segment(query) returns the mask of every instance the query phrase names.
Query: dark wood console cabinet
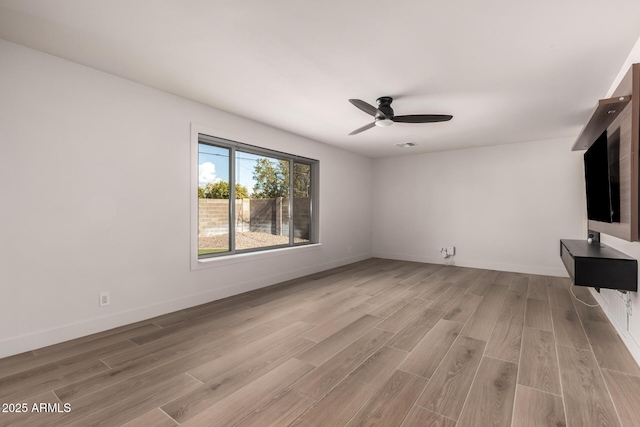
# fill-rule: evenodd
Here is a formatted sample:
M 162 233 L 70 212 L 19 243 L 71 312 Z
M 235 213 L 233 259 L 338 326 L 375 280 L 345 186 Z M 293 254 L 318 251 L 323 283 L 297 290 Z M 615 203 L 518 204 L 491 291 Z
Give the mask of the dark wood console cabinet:
M 599 242 L 589 243 L 585 240 L 568 240 L 562 239 L 560 243 L 560 255 L 574 285 L 601 288 L 606 288 L 631 291 L 637 292 L 637 277 L 638 271 L 637 260 Z

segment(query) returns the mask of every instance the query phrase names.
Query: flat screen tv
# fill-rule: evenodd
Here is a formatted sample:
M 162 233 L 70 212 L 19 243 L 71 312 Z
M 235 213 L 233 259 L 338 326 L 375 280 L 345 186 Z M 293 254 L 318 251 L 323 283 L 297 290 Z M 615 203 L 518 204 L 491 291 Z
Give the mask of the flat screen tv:
M 586 152 L 584 156 L 586 191 L 588 220 L 611 223 L 620 221 L 619 194 L 619 177 L 617 171 L 617 158 L 614 166 L 610 162 L 610 152 L 607 139 L 606 129 Z

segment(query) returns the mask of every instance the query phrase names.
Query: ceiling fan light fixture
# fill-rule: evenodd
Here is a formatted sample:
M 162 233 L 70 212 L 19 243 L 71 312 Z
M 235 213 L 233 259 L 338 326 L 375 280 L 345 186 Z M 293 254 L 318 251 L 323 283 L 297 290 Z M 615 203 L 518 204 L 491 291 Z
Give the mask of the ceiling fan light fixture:
M 375 121 L 375 125 L 379 127 L 387 127 L 392 125 L 393 123 L 393 121 L 388 119 L 378 119 Z

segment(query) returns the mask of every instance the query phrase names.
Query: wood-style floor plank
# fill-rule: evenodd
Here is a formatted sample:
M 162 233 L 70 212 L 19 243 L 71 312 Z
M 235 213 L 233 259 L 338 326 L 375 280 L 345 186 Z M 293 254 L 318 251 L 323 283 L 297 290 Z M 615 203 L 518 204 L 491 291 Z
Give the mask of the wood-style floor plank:
M 457 427 L 472 427 L 481 426 L 510 427 L 516 387 L 516 378 L 518 368 L 516 364 L 488 357 L 484 357 L 481 363 L 468 396 Z
M 370 315 L 364 315 L 354 322 L 318 343 L 302 354 L 298 358 L 303 361 L 312 365 L 318 366 L 347 346 L 378 324 L 381 319 Z
M 134 328 L 127 328 L 119 332 L 113 333 L 106 335 L 104 333 L 93 339 L 80 338 L 33 351 L 40 360 L 45 356 L 49 359 L 60 359 L 73 356 L 104 347 L 108 345 L 117 343 L 121 341 L 132 340 L 141 335 L 163 329 L 159 326 L 151 323 L 146 323 Z
M 623 426 L 635 426 L 640 420 L 640 377 L 630 375 L 614 371 L 603 369 L 602 371 L 607 385 L 612 397 Z
M 379 426 L 399 426 L 410 410 L 427 383 L 427 379 L 400 371 L 396 371 L 367 403 L 361 407 L 360 411 L 354 416 L 348 424 L 349 427 Z
M 518 379 L 519 384 L 557 395 L 561 395 L 558 363 L 556 353 L 556 349 L 555 340 L 552 332 L 534 329 L 525 327 L 524 328 Z
M 608 323 L 598 322 L 584 322 L 584 328 L 592 347 L 595 357 L 601 367 L 633 375 L 640 376 L 640 368 L 631 355 L 612 325 Z
M 601 307 L 589 307 L 581 303 L 574 300 L 574 308 L 583 324 L 587 322 L 596 322 L 609 323 L 608 319 Z
M 307 290 L 315 288 L 317 283 L 309 280 L 299 279 L 289 280 L 290 286 L 283 287 L 279 290 L 274 290 L 271 292 L 267 293 L 263 296 L 246 301 L 242 304 L 252 307 L 255 307 L 277 301 L 279 302 L 285 300 L 290 299 L 290 297 L 296 297 Z
M 152 365 L 148 366 L 144 364 L 135 364 L 119 368 L 112 369 L 76 382 L 58 388 L 54 390 L 55 393 L 62 402 L 72 402 L 84 396 L 114 385 L 146 372 L 156 369 L 173 372 L 186 372 L 189 368 L 209 361 L 221 355 L 217 353 L 213 353 L 209 348 L 205 348 L 190 354 L 175 359 L 170 362 L 156 366 Z
M 399 268 L 393 270 L 394 277 L 403 280 L 412 276 L 420 269 L 420 263 L 416 262 L 401 262 Z
M 443 284 L 446 288 L 444 291 L 436 300 L 429 304 L 430 308 L 447 312 L 459 299 L 463 297 L 466 288 L 458 286 L 454 283 L 448 282 L 444 282 Z
M 298 337 L 303 333 L 309 329 L 311 325 L 301 322 L 296 322 L 273 333 L 265 336 L 227 353 L 208 362 L 201 360 L 198 366 L 185 370 L 191 375 L 203 382 L 207 382 L 226 374 L 240 365 L 257 357 L 273 349 L 275 355 L 282 354 L 279 352 L 287 352 L 293 348 L 303 352 L 302 348 L 310 348 L 315 342 Z
M 336 319 L 350 312 L 359 312 L 362 314 L 372 314 L 370 313 L 380 307 L 364 303 L 371 297 L 364 295 L 356 294 L 346 296 L 339 302 L 334 303 L 326 308 L 322 309 L 317 308 L 319 304 L 303 305 L 304 309 L 309 308 L 312 312 L 307 315 L 304 320 L 309 323 L 319 326 L 324 323 L 329 319 Z M 320 301 L 324 302 L 325 300 Z
M 274 313 L 275 317 L 267 321 L 255 321 L 251 319 L 245 322 L 229 324 L 223 321 L 221 325 L 212 326 L 187 334 L 180 334 L 155 341 L 146 345 L 138 347 L 120 354 L 102 359 L 112 368 L 119 368 L 136 364 L 157 366 L 182 356 L 190 352 L 195 352 L 203 347 L 214 348 L 219 351 L 228 351 L 240 347 L 292 324 L 305 318 L 308 312 L 303 310 L 294 310 Z
M 469 288 L 468 288 L 465 293 L 480 296 L 484 296 L 491 287 L 497 277 L 500 273 L 493 271 L 484 271 L 477 279 L 473 281 Z
M 510 285 L 513 280 L 517 277 L 516 273 L 510 272 L 499 272 L 495 279 L 493 283 L 503 285 Z
M 525 326 L 532 328 L 540 329 L 548 331 L 553 331 L 551 316 L 551 310 L 548 301 L 544 301 L 530 298 L 527 301 L 525 317 Z
M 399 332 L 402 328 L 425 308 L 428 306 L 428 302 L 418 300 L 413 301 L 396 312 L 377 325 L 378 328 L 395 333 Z
M 139 345 L 143 345 L 173 335 L 182 334 L 193 331 L 204 329 L 207 325 L 211 325 L 224 319 L 229 322 L 239 321 L 240 317 L 235 316 L 233 314 L 246 310 L 246 307 L 238 306 L 230 307 L 220 311 L 208 312 L 200 316 L 187 317 L 183 320 L 169 324 L 162 328 L 157 327 L 144 334 L 139 334 L 130 340 Z
M 466 294 L 462 297 L 457 299 L 448 308 L 448 310 L 443 317 L 443 319 L 462 323 L 465 324 L 482 300 L 482 297 L 470 294 Z
M 412 296 L 408 297 L 398 296 L 400 297 L 395 298 L 380 306 L 369 314 L 385 319 L 387 318 L 395 313 L 402 308 L 406 306 L 416 298 Z
M 107 387 L 145 372 L 156 369 L 171 372 L 186 372 L 220 357 L 226 355 L 226 359 L 230 359 L 229 354 L 247 354 L 253 349 L 257 351 L 263 351 L 269 348 L 270 342 L 273 346 L 282 344 L 280 340 L 284 341 L 309 329 L 310 325 L 303 322 L 295 322 L 277 329 L 271 333 L 267 333 L 272 327 L 260 330 L 265 334 L 257 338 L 253 331 L 248 331 L 237 336 L 224 336 L 223 338 L 215 339 L 192 352 L 190 347 L 176 346 L 180 351 L 170 348 L 156 352 L 152 352 L 144 358 L 137 359 L 131 363 L 110 370 L 63 387 L 58 388 L 54 391 L 63 402 L 72 402 L 79 397 Z M 219 366 L 228 367 L 223 358 Z M 254 341 L 247 340 L 244 336 L 253 337 Z
M 516 316 L 524 318 L 526 309 L 528 287 L 525 283 L 525 286 L 517 287 L 513 290 L 509 290 L 500 311 L 500 314 L 505 314 L 511 316 Z
M 388 345 L 405 351 L 410 352 L 436 324 L 445 313 L 441 311 L 430 308 L 426 308 L 410 321 L 389 341 Z
M 553 308 L 552 311 L 553 327 L 557 344 L 572 347 L 590 350 L 589 342 L 584 332 L 583 327 L 579 319 L 577 314 L 573 308 L 565 309 Z
M 235 427 L 272 427 L 287 426 L 293 422 L 313 405 L 317 401 L 294 390 L 289 389 L 277 396 L 234 426 Z
M 548 288 L 550 304 L 551 308 L 568 309 L 572 309 L 573 305 L 571 297 L 569 293 L 568 288 L 571 284 L 570 280 L 568 279 L 556 277 L 548 277 Z
M 467 322 L 461 333 L 465 336 L 485 341 L 489 339 L 503 303 L 507 295 L 507 286 L 494 284 L 487 292 L 471 317 Z
M 383 347 L 370 357 L 292 425 L 316 426 L 321 427 L 339 425 L 345 425 L 358 410 L 391 375 L 406 356 L 406 352 L 388 347 Z
M 411 291 L 408 289 L 409 285 L 398 284 L 391 287 L 383 290 L 370 297 L 365 301 L 366 303 L 378 306 L 382 305 L 394 298 L 404 296 L 406 297 L 411 296 L 416 296 L 418 293 L 415 291 Z
M 0 378 L 0 398 L 7 402 L 17 402 L 34 394 L 38 394 L 44 390 L 49 390 L 78 381 L 109 369 L 98 357 L 121 352 L 136 345 L 128 341 L 121 341 L 111 345 L 44 365 L 36 368 Z
M 545 276 L 530 275 L 528 285 L 528 294 L 527 298 L 532 299 L 544 301 L 548 303 L 549 299 L 547 285 L 547 281 Z
M 192 339 L 197 339 L 203 336 L 216 334 L 228 329 L 233 326 L 247 323 L 242 318 L 234 316 L 218 316 L 214 315 L 199 322 L 199 316 L 195 320 L 190 318 L 163 328 L 135 338 L 136 344 L 140 347 L 144 345 L 146 349 L 151 348 L 166 348 L 186 341 Z M 121 360 L 127 356 L 123 356 L 119 361 L 113 361 L 111 366 L 116 366 L 122 363 Z M 144 350 L 138 350 L 137 354 L 144 354 Z
M 119 426 L 138 417 L 168 401 L 172 396 L 182 394 L 187 392 L 198 386 L 199 382 L 186 374 L 181 374 L 145 388 L 146 393 L 143 400 L 139 394 L 136 399 L 123 398 L 101 410 L 95 412 L 95 407 L 83 406 L 87 409 L 93 411 L 90 415 L 73 422 L 61 424 L 66 426 L 75 427 L 114 426 Z M 73 414 L 74 406 L 72 403 L 72 410 L 69 414 Z
M 422 282 L 420 282 L 409 289 L 415 290 L 420 292 L 417 298 L 422 300 L 433 301 L 437 300 L 450 286 L 450 285 L 443 281 L 447 278 L 439 277 L 434 277 L 430 276 Z
M 491 336 L 486 346 L 485 355 L 488 356 L 517 364 L 520 357 L 521 344 L 524 325 L 524 318 L 517 316 L 511 316 L 507 314 L 501 314 L 498 318 Z
M 181 423 L 224 399 L 231 394 L 249 385 L 264 375 L 286 363 L 310 346 L 312 342 L 299 337 L 289 342 L 282 343 L 226 371 L 218 372 L 218 376 L 209 376 L 209 380 L 187 393 L 181 395 L 162 406 L 162 410 Z
M 364 302 L 372 297 L 364 295 L 355 287 L 355 280 L 347 276 L 335 281 L 319 280 L 313 282 L 313 288 L 304 294 L 305 301 L 300 307 L 309 311 L 317 312 L 326 310 L 351 298 L 356 297 L 361 297 Z
M 356 286 L 365 294 L 373 296 L 377 293 L 383 290 L 398 284 L 403 279 L 396 278 L 391 275 L 378 275 L 372 279 Z
M 68 349 L 64 348 L 60 351 L 47 352 L 36 357 L 33 353 L 25 353 L 4 359 L 0 359 L 0 382 L 4 377 L 14 376 L 29 371 L 34 375 L 39 371 L 50 369 L 54 366 L 58 366 L 73 363 L 78 360 L 84 360 L 91 359 L 96 360 L 104 358 L 138 347 L 130 341 L 121 339 L 114 342 L 103 342 L 104 346 L 98 346 L 86 345 L 86 340 L 81 341 L 80 348 L 76 349 L 72 348 Z M 59 345 L 66 347 L 66 342 Z
M 288 361 L 215 404 L 180 424 L 185 426 L 222 427 L 235 424 L 278 395 L 300 378 L 313 369 L 313 366 L 295 359 L 290 359 Z
M 460 267 L 449 267 L 449 272 L 446 273 L 446 281 L 451 283 L 460 284 L 465 284 L 465 287 L 468 287 L 474 281 L 482 274 L 488 271 L 484 270 L 478 270 L 470 268 Z
M 455 421 L 418 406 L 414 406 L 414 407 L 406 418 L 401 427 L 455 427 L 456 423 Z
M 516 392 L 515 407 L 512 427 L 539 427 L 543 426 L 556 427 L 565 427 L 566 425 L 563 402 L 561 397 L 530 388 L 518 385 Z
M 399 284 L 412 286 L 420 282 L 432 274 L 440 268 L 433 268 L 435 267 L 427 268 L 423 267 L 416 272 L 411 276 L 402 280 Z M 443 266 L 438 266 L 441 268 L 446 268 Z M 433 264 L 430 265 L 433 266 Z
M 474 313 L 466 323 L 460 335 L 481 340 L 488 341 L 494 328 L 497 316 L 482 316 Z
M 179 425 L 167 415 L 159 409 L 155 409 L 125 424 L 123 427 L 151 427 L 149 426 L 158 427 L 174 427 Z
M 337 316 L 328 319 L 315 327 L 303 335 L 304 338 L 317 342 L 320 342 L 358 321 L 368 315 L 362 309 L 355 307 Z M 370 321 L 372 316 L 367 317 Z
M 420 406 L 457 421 L 465 402 L 467 393 L 470 388 L 481 360 L 486 342 L 466 337 L 459 337 L 438 367 L 417 403 Z
M 11 375 L 21 371 L 33 368 L 42 364 L 50 363 L 51 361 L 40 363 L 33 352 L 29 350 L 29 352 L 22 353 L 0 359 L 0 377 Z
M 593 425 L 596 421 L 603 426 L 619 426 L 620 424 L 606 386 L 598 368 L 596 360 L 590 351 L 561 346 L 557 346 L 563 390 L 566 414 L 570 425 L 577 425 L 582 426 Z
M 508 288 L 509 291 L 514 291 L 523 292 L 528 295 L 528 289 L 529 277 L 525 275 L 517 274 L 516 273 L 516 277 L 509 283 Z
M 597 321 L 605 323 L 609 323 L 609 320 L 600 306 L 592 307 L 587 306 L 571 296 L 574 308 L 578 314 L 582 323 Z M 580 286 L 572 286 L 569 287 L 576 295 L 581 300 L 591 305 L 597 304 L 594 298 L 587 289 Z
M 368 332 L 304 377 L 293 386 L 293 388 L 315 399 L 320 399 L 359 365 L 367 359 L 393 336 L 391 332 L 374 329 Z
M 401 370 L 427 378 L 431 378 L 433 374 L 458 336 L 462 328 L 462 324 L 446 320 L 440 320 L 429 332 L 407 357 L 400 367 Z

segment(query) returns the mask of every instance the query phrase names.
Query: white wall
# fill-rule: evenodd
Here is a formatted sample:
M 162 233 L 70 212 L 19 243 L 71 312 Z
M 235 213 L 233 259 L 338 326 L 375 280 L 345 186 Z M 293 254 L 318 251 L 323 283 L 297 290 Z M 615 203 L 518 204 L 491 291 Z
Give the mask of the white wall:
M 0 352 L 1 357 L 191 306 L 371 256 L 371 159 L 287 133 L 132 82 L 10 43 L 0 40 Z M 314 250 L 288 252 L 284 255 L 196 271 L 190 271 L 190 123 L 197 123 L 239 141 L 320 160 L 320 229 L 322 246 Z M 113 301 L 109 307 L 98 308 L 98 292 L 109 290 Z
M 603 289 L 601 295 L 592 290 L 592 292 L 618 331 L 621 337 L 640 365 L 640 299 L 637 293 L 630 293 L 632 313 L 628 318 L 628 323 L 616 316 L 616 311 L 619 312 L 622 304 L 618 295 L 613 291 Z M 621 251 L 626 254 L 640 260 L 640 242 L 628 242 L 618 238 L 602 234 L 601 241 L 606 244 Z M 603 99 L 611 96 L 633 63 L 640 63 L 640 40 L 639 38 L 627 59 L 621 68 L 617 77 L 612 84 L 607 94 L 603 95 Z
M 443 263 L 439 253 L 440 246 L 454 245 L 457 252 L 454 258 L 456 265 L 559 276 L 568 276 L 559 257 L 559 238 L 582 238 L 586 232 L 582 154 L 570 151 L 573 138 L 557 140 L 540 141 L 381 159 L 374 160 L 374 256 L 418 261 Z

